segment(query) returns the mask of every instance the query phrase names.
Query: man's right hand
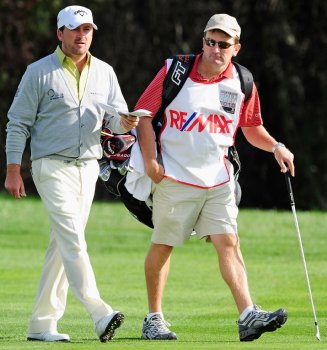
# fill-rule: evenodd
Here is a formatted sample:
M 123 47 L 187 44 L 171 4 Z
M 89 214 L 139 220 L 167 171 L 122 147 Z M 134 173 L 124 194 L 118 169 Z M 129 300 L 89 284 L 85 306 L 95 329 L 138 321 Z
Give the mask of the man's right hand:
M 26 197 L 26 194 L 23 180 L 20 173 L 21 166 L 18 164 L 8 164 L 7 167 L 7 172 L 5 182 L 5 188 L 8 192 L 10 194 L 17 199 L 22 199 L 20 198 Z
M 146 164 L 146 168 L 147 174 L 155 184 L 157 184 L 161 182 L 164 177 L 164 173 L 165 173 L 163 166 L 160 164 L 155 160 L 153 160 L 150 164 Z

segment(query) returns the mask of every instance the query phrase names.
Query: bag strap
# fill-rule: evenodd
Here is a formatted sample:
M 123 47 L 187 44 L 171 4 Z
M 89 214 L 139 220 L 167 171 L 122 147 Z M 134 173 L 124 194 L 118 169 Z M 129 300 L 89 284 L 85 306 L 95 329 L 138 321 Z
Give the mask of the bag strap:
M 253 88 L 253 76 L 251 72 L 245 67 L 236 62 L 233 61 L 233 64 L 238 72 L 241 85 L 241 89 L 245 96 L 245 101 L 246 101 L 251 97 Z
M 245 102 L 251 97 L 253 89 L 253 76 L 250 70 L 238 63 L 233 61 L 233 64 L 238 72 L 241 85 L 241 89 L 245 96 Z M 241 171 L 241 162 L 235 145 L 229 147 L 228 152 L 228 160 L 233 164 L 234 168 L 234 176 L 236 180 L 238 179 L 240 171 Z
M 193 67 L 196 55 L 191 54 L 189 55 L 175 55 L 173 59 L 172 63 L 166 75 L 163 85 L 162 99 L 162 103 L 158 111 L 154 117 L 152 123 L 156 136 L 157 138 L 161 128 L 163 120 L 164 112 L 166 108 L 173 100 L 178 94 L 181 89 L 185 83 Z

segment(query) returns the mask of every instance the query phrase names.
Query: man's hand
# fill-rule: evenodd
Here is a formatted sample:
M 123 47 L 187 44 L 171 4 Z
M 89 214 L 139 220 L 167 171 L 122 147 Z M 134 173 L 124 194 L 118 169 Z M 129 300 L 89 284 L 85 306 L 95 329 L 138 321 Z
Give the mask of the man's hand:
M 147 174 L 155 184 L 157 184 L 161 182 L 164 177 L 164 169 L 162 165 L 160 164 L 155 160 L 154 160 L 149 164 L 145 164 L 146 168 Z
M 294 155 L 285 147 L 279 147 L 275 152 L 274 154 L 275 158 L 280 166 L 281 170 L 282 173 L 286 173 L 289 168 L 290 173 L 293 177 L 295 176 L 294 159 Z
M 121 115 L 121 125 L 126 131 L 130 131 L 131 130 L 137 126 L 139 122 L 139 117 L 137 117 L 129 115 Z
M 24 188 L 24 183 L 21 176 L 20 171 L 21 166 L 18 164 L 8 164 L 7 167 L 7 173 L 5 183 L 5 188 L 8 192 L 10 194 L 17 199 L 22 199 L 20 198 L 26 197 L 25 186 Z

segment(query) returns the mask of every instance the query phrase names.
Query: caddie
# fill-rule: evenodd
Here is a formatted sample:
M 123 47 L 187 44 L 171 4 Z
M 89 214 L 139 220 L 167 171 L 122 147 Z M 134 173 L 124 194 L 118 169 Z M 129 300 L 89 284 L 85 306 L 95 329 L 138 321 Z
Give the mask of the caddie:
M 149 310 L 143 321 L 142 338 L 153 340 L 174 340 L 178 337 L 169 327 L 165 319 L 162 306 L 163 295 L 169 271 L 171 254 L 174 247 L 183 245 L 190 237 L 194 228 L 198 238 L 213 244 L 217 254 L 220 271 L 232 294 L 239 315 L 238 326 L 240 341 L 251 341 L 260 337 L 262 333 L 275 330 L 283 325 L 287 319 L 287 310 L 281 308 L 273 312 L 264 311 L 254 304 L 250 294 L 244 260 L 241 254 L 237 223 L 238 209 L 235 201 L 233 167 L 227 158 L 227 149 L 234 144 L 235 133 L 240 127 L 249 144 L 273 154 L 282 172 L 289 171 L 294 176 L 293 155 L 285 146 L 270 135 L 263 125 L 257 88 L 254 83 L 251 97 L 246 101 L 242 91 L 239 76 L 232 62 L 241 49 L 240 39 L 241 29 L 235 17 L 225 14 L 215 14 L 209 19 L 202 34 L 202 52 L 197 55 L 192 69 L 185 83 L 177 96 L 165 109 L 163 125 L 159 134 L 160 158 L 157 158 L 155 134 L 153 130 L 151 117 L 142 117 L 137 128 L 138 138 L 146 172 L 153 182 L 153 220 L 154 228 L 150 248 L 145 261 L 145 274 L 147 286 Z M 138 100 L 135 108 L 150 110 L 155 116 L 162 102 L 162 93 L 165 78 L 171 62 L 169 58 Z M 180 75 L 186 68 L 181 64 L 172 75 L 172 80 L 178 84 Z M 206 302 L 204 297 L 197 302 Z

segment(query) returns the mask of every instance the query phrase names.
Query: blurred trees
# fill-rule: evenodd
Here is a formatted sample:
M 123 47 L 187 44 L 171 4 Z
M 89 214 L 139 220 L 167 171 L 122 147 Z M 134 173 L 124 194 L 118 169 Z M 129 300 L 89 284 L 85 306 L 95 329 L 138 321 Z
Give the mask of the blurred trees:
M 285 143 L 296 155 L 296 178 L 292 181 L 297 207 L 305 209 L 327 209 L 327 193 L 323 190 L 327 184 L 327 151 L 326 128 L 327 86 L 326 54 L 327 32 L 325 16 L 327 12 L 327 2 L 321 0 L 301 1 L 273 0 L 224 1 L 188 2 L 180 0 L 95 0 L 91 2 L 82 0 L 77 3 L 92 9 L 99 30 L 95 35 L 91 51 L 95 56 L 108 62 L 114 67 L 129 107 L 133 108 L 139 96 L 162 65 L 164 59 L 176 53 L 200 53 L 202 31 L 211 15 L 215 13 L 227 13 L 236 16 L 242 28 L 242 50 L 237 60 L 253 72 L 260 95 L 264 125 L 280 141 Z M 0 190 L 2 190 L 5 174 L 5 134 L 6 114 L 26 65 L 54 51 L 57 44 L 56 33 L 56 15 L 60 9 L 76 2 L 59 0 L 32 0 L 18 1 L 2 0 L 0 4 L 0 35 L 1 41 L 0 98 Z M 254 148 L 247 143 L 239 130 L 237 144 L 243 167 L 240 179 L 243 190 L 242 206 L 271 208 L 288 206 L 288 198 L 283 177 L 272 155 Z M 27 150 L 24 159 L 25 180 L 29 193 L 35 190 L 29 175 L 29 154 Z M 97 198 L 109 198 L 100 182 L 97 191 Z

